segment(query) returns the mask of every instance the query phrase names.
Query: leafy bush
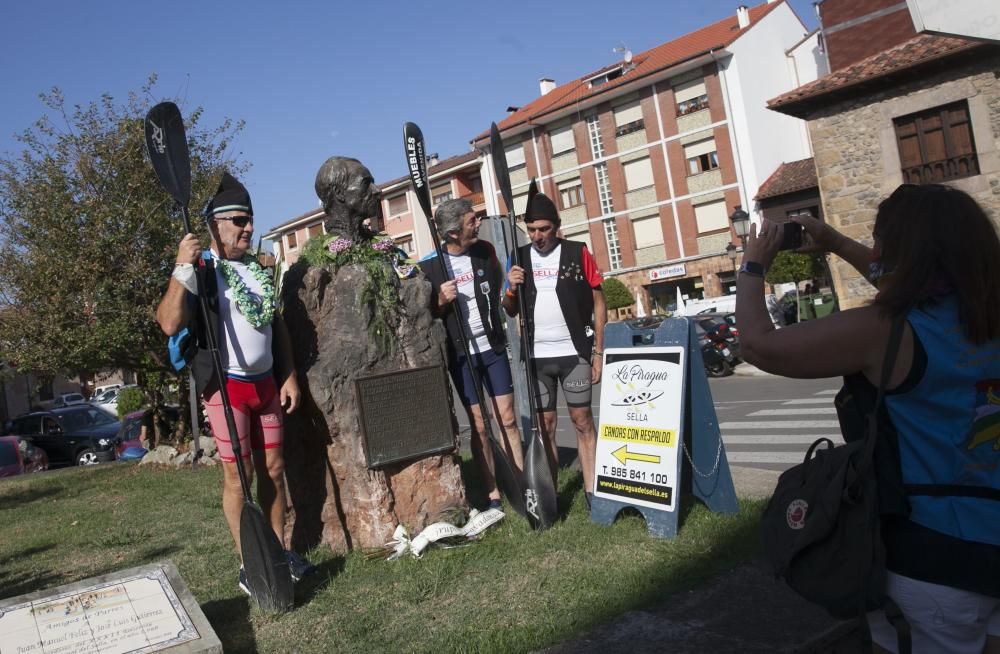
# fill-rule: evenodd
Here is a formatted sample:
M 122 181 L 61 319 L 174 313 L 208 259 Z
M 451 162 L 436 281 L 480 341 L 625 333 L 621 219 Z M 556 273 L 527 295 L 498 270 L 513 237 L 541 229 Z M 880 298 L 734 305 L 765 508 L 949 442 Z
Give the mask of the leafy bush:
M 635 299 L 629 290 L 621 281 L 616 278 L 607 278 L 602 284 L 602 288 L 605 298 L 607 309 L 613 310 L 635 304 Z
M 117 409 L 119 418 L 123 418 L 126 415 L 142 408 L 146 398 L 140 388 L 134 387 L 121 389 L 118 396 Z
M 795 282 L 807 279 L 813 279 L 822 276 L 824 271 L 823 254 L 800 254 L 789 251 L 780 251 L 776 257 L 766 275 L 766 282 L 773 284 Z

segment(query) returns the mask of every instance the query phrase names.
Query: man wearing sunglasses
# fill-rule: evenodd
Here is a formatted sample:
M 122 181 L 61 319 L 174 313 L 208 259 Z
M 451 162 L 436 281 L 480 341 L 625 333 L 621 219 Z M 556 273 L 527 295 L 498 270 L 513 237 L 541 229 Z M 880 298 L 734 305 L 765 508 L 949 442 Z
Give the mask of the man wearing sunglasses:
M 215 196 L 208 203 L 204 212 L 212 238 L 211 250 L 203 252 L 198 237 L 187 233 L 179 244 L 174 272 L 157 311 L 157 319 L 167 336 L 183 335 L 188 327 L 203 328 L 192 324 L 198 290 L 196 265 L 202 270 L 203 287 L 210 309 L 210 327 L 216 334 L 226 380 L 216 380 L 210 366 L 205 366 L 204 350 L 190 363 L 223 464 L 224 478 L 223 509 L 238 551 L 243 500 L 241 486 L 218 385 L 225 382 L 233 412 L 243 458 L 254 466 L 244 466 L 251 482 L 256 471 L 258 502 L 280 541 L 284 543 L 285 497 L 283 441 L 283 411 L 290 413 L 298 407 L 300 398 L 289 335 L 276 308 L 274 287 L 270 273 L 248 254 L 252 246 L 253 214 L 249 193 L 239 181 L 226 172 Z M 312 565 L 290 550 L 287 555 L 292 576 L 297 580 L 312 570 Z M 242 565 L 239 576 L 239 588 L 250 594 Z

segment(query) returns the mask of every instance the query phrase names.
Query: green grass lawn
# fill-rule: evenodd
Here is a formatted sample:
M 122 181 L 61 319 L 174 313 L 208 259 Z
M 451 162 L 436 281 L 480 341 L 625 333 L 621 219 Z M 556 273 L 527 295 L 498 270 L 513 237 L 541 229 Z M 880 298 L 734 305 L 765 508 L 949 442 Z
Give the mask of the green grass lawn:
M 474 545 L 452 549 L 430 549 L 421 560 L 367 561 L 362 554 L 336 555 L 321 546 L 307 554 L 319 571 L 296 586 L 296 611 L 274 617 L 257 611 L 237 586 L 238 559 L 221 515 L 221 468 L 177 470 L 134 465 L 105 465 L 3 481 L 0 486 L 0 595 L 4 598 L 165 559 L 173 560 L 228 652 L 516 652 L 540 649 L 611 619 L 625 611 L 649 605 L 750 558 L 757 550 L 756 528 L 763 501 L 741 501 L 738 515 L 715 515 L 688 497 L 679 536 L 671 541 L 651 538 L 641 517 L 625 516 L 608 528 L 591 523 L 583 500 L 579 472 L 561 471 L 561 496 L 571 495 L 573 501 L 565 520 L 544 533 L 534 533 L 524 520 L 512 513 Z

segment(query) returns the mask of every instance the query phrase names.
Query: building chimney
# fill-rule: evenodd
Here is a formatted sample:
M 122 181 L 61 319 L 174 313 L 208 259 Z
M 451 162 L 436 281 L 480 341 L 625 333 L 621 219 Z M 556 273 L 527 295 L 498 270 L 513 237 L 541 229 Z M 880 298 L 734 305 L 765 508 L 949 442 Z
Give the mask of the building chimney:
M 740 30 L 749 26 L 750 22 L 749 10 L 747 6 L 742 5 L 737 8 L 737 17 Z
M 539 80 L 540 94 L 543 96 L 555 89 L 556 85 L 554 80 L 549 78 L 542 78 Z
M 426 158 L 427 160 L 427 165 L 428 167 L 436 165 L 439 163 L 439 156 L 437 152 L 429 154 Z

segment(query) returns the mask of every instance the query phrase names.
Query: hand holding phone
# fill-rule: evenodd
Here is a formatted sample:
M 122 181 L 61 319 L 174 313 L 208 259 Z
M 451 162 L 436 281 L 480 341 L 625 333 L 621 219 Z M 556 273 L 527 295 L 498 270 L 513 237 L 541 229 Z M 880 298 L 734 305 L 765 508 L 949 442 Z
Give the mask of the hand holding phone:
M 783 235 L 780 250 L 794 250 L 800 248 L 803 243 L 803 226 L 793 221 L 788 221 L 783 224 Z

